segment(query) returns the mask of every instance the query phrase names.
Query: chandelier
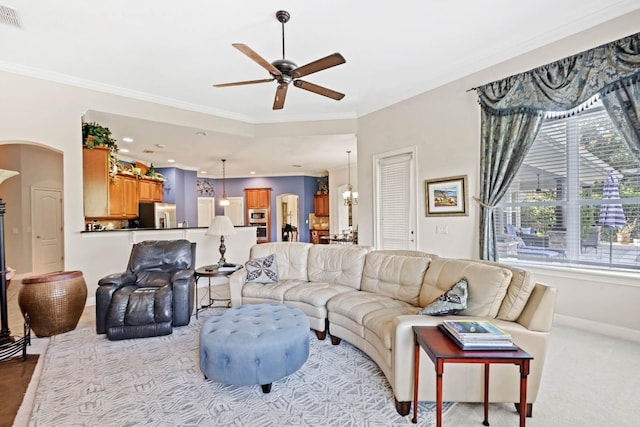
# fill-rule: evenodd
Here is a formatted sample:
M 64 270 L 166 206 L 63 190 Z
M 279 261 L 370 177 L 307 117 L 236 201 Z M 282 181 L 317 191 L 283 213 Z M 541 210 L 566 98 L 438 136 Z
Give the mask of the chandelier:
M 358 193 L 353 191 L 353 189 L 350 180 L 351 169 L 350 168 L 350 157 L 351 151 L 349 150 L 347 151 L 348 157 L 348 182 L 347 191 L 343 192 L 344 205 L 347 206 L 358 205 Z
M 220 201 L 220 206 L 229 206 L 230 204 L 226 191 L 225 180 L 225 165 L 226 159 L 222 159 L 222 167 L 223 173 L 222 180 L 223 190 L 222 197 Z

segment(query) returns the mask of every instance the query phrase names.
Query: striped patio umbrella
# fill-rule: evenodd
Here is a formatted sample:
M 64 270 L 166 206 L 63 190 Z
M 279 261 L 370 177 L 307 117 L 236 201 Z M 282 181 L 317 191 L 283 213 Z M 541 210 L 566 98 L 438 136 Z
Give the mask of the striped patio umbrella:
M 620 197 L 619 190 L 619 184 L 617 179 L 613 173 L 610 173 L 606 179 L 603 186 L 603 204 L 601 205 L 599 222 L 602 226 L 614 229 L 620 228 L 626 225 L 626 221 L 623 209 L 621 203 L 604 203 L 609 200 L 615 200 L 619 201 Z M 612 262 L 612 239 L 613 231 L 610 234 L 610 253 L 609 257 L 610 265 Z

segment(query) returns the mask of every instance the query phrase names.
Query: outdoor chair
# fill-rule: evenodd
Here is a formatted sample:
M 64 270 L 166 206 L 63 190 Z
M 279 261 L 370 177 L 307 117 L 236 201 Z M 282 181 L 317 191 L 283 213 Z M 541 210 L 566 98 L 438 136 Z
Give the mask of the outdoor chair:
M 595 227 L 585 238 L 581 240 L 581 252 L 585 252 L 586 248 L 594 248 L 597 255 L 598 249 L 598 244 L 600 240 L 600 227 Z

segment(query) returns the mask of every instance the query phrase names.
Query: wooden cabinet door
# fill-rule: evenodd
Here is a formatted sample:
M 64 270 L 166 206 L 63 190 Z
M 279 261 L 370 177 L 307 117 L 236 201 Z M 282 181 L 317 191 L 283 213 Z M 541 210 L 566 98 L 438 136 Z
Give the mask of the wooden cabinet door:
M 83 147 L 83 178 L 84 212 L 84 217 L 106 217 L 108 213 L 109 182 L 110 178 L 108 174 L 108 149 L 98 148 L 89 149 Z
M 145 202 L 149 202 L 153 201 L 153 190 L 152 186 L 153 182 L 149 180 L 144 179 L 140 179 L 138 182 L 138 196 L 140 201 Z
M 153 193 L 152 197 L 155 202 L 163 202 L 163 182 L 157 182 L 156 181 L 153 189 Z
M 270 209 L 270 189 L 245 189 L 245 193 L 246 209 L 254 209 L 258 208 L 265 209 Z
M 138 216 L 138 189 L 136 179 L 132 177 L 117 175 L 115 179 L 110 179 L 109 188 L 109 202 L 108 217 L 124 219 L 129 218 L 134 218 Z
M 323 194 L 319 195 L 314 195 L 314 206 L 315 210 L 314 212 L 315 216 L 329 216 L 329 194 Z
M 264 208 L 268 209 L 270 206 L 270 190 L 266 189 L 260 189 L 258 190 L 257 191 L 257 207 L 260 208 Z
M 144 179 L 140 179 L 138 182 L 138 198 L 140 202 L 163 202 L 163 183 L 160 181 L 156 181 Z
M 109 217 L 124 217 L 124 178 L 121 176 L 116 176 L 116 179 L 110 179 L 109 184 L 109 189 L 108 212 Z
M 123 213 L 125 217 L 130 218 L 134 218 L 138 216 L 138 184 L 136 179 L 128 177 L 123 177 Z

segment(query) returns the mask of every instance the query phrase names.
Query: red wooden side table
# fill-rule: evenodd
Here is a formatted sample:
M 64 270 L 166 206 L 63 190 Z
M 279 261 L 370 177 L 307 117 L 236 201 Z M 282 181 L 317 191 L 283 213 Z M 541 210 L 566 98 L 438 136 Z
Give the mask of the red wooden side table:
M 419 375 L 420 349 L 422 348 L 435 365 L 436 375 L 436 427 L 442 427 L 442 380 L 445 363 L 477 363 L 484 364 L 484 425 L 489 427 L 488 414 L 489 392 L 489 376 L 491 364 L 514 364 L 520 366 L 520 402 L 519 407 L 520 427 L 525 427 L 526 413 L 526 400 L 527 382 L 532 356 L 522 349 L 512 350 L 494 350 L 488 351 L 462 350 L 448 337 L 436 327 L 413 326 L 415 341 L 414 389 L 413 416 L 412 422 L 417 424 L 417 414 Z

